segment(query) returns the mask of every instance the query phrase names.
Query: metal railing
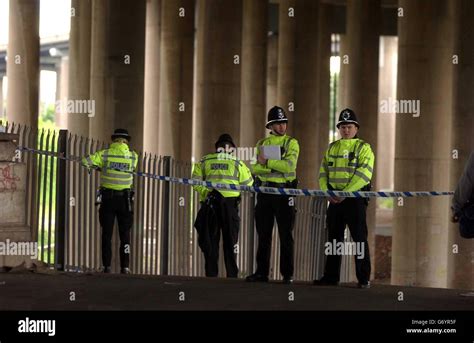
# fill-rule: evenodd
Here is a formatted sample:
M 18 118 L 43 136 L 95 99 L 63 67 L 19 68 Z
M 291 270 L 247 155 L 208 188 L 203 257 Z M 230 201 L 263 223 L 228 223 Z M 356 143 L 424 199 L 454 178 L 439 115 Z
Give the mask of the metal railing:
M 20 146 L 39 150 L 40 153 L 28 151 L 22 152 L 21 161 L 27 164 L 27 202 L 25 206 L 27 225 L 31 227 L 34 239 L 38 241 L 41 250 L 40 259 L 53 268 L 79 272 L 97 271 L 101 269 L 101 231 L 98 219 L 98 210 L 95 204 L 96 191 L 99 186 L 99 171 L 90 172 L 77 162 L 84 156 L 106 147 L 105 143 L 74 135 L 64 130 L 34 130 L 17 125 L 7 125 L 7 132 L 20 134 Z M 204 258 L 197 244 L 197 234 L 193 225 L 199 206 L 198 196 L 189 185 L 170 183 L 144 177 L 134 177 L 135 200 L 134 209 L 134 223 L 131 234 L 131 248 L 130 265 L 132 273 L 159 275 L 204 276 Z M 312 280 L 322 275 L 324 264 L 324 245 L 327 235 L 325 228 L 326 199 L 313 197 L 295 197 L 295 206 L 297 211 L 294 231 L 295 249 L 295 278 L 299 280 Z M 257 237 L 254 226 L 255 194 L 243 192 L 240 208 L 241 224 L 240 228 L 238 261 L 241 277 L 254 272 Z M 139 152 L 138 172 L 180 177 L 191 177 L 191 163 L 177 161 L 170 157 Z M 270 278 L 280 279 L 278 231 L 275 226 L 271 262 Z M 119 271 L 118 237 L 117 230 L 114 230 L 112 271 Z M 221 252 L 218 275 L 225 276 L 225 269 Z M 345 264 L 349 266 L 348 259 L 344 258 Z

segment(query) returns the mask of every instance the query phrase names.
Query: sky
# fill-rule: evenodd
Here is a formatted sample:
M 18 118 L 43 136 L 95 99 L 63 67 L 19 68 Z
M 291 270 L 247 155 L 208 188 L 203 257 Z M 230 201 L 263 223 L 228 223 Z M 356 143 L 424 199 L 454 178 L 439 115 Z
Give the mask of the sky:
M 52 36 L 69 34 L 70 24 L 70 8 L 71 0 L 40 0 L 40 38 L 50 37 Z M 0 45 L 5 45 L 8 41 L 8 24 L 9 4 L 9 0 L 0 0 Z

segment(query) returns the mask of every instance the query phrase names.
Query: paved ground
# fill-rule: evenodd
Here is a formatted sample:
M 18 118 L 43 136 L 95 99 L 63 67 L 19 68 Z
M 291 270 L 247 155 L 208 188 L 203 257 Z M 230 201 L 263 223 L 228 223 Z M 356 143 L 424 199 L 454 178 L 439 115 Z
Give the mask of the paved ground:
M 264 283 L 247 283 L 241 280 L 151 276 L 105 274 L 83 274 L 51 272 L 44 273 L 23 272 L 0 273 L 0 311 L 11 310 L 19 311 L 42 310 L 154 310 L 162 311 L 177 310 L 254 310 L 277 311 L 283 310 L 322 311 L 328 310 L 345 311 L 373 310 L 386 311 L 474 311 L 474 297 L 459 296 L 467 291 L 447 289 L 404 287 L 384 285 L 375 285 L 369 290 L 357 289 L 353 283 L 335 287 L 316 287 L 304 282 L 297 282 L 292 285 L 284 285 L 276 282 Z
M 336 287 L 319 287 L 303 282 L 287 285 L 275 282 L 265 283 L 247 283 L 243 280 L 104 274 L 63 273 L 52 271 L 12 271 L 8 273 L 0 273 L 0 342 L 68 342 L 72 339 L 81 341 L 96 340 L 94 332 L 106 333 L 109 341 L 137 341 L 137 334 L 147 337 L 162 336 L 167 332 L 173 337 L 189 337 L 195 341 L 197 332 L 204 337 L 221 337 L 216 331 L 218 327 L 232 336 L 247 341 L 246 336 L 256 331 L 267 340 L 280 340 L 284 332 L 289 333 L 291 340 L 314 339 L 323 335 L 345 341 L 376 339 L 389 336 L 400 339 L 404 342 L 474 342 L 474 297 L 459 296 L 469 291 L 428 288 L 402 287 L 378 284 L 367 290 L 356 288 L 354 283 Z M 55 334 L 44 332 L 20 332 L 21 323 L 31 319 L 44 322 L 54 318 Z M 413 333 L 407 331 L 414 328 L 428 330 L 452 330 L 448 332 Z M 238 325 L 235 319 L 264 319 Z M 278 321 L 274 319 L 291 319 L 290 323 Z M 201 319 L 212 320 L 205 323 Z M 449 325 L 444 320 L 451 320 Z

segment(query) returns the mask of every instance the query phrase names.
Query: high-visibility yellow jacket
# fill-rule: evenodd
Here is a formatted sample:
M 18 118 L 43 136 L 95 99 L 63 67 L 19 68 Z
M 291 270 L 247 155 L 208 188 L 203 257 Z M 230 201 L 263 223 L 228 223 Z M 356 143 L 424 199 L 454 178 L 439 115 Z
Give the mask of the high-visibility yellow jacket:
M 331 143 L 323 158 L 320 169 L 319 180 L 321 190 L 326 190 L 331 189 L 351 192 L 360 190 L 365 186 L 369 184 L 372 178 L 375 158 L 370 145 L 358 138 L 352 139 L 341 139 Z
M 251 186 L 253 183 L 253 179 L 249 169 L 245 164 L 234 156 L 230 154 L 221 152 L 209 154 L 203 157 L 200 162 L 193 164 L 192 178 L 205 181 L 209 181 L 215 183 L 219 183 L 237 185 L 246 185 Z M 204 201 L 211 190 L 204 186 L 194 185 L 193 187 L 200 195 L 200 201 Z M 226 190 L 217 189 L 225 197 L 238 197 L 241 191 Z
M 108 149 L 101 150 L 91 155 L 84 157 L 82 161 L 82 164 L 90 168 L 96 167 L 101 169 L 100 183 L 101 187 L 114 190 L 118 190 L 131 189 L 133 182 L 133 175 L 129 172 L 133 172 L 136 169 L 138 161 L 138 156 L 136 152 L 130 151 L 128 145 L 124 143 L 115 142 L 110 145 Z
M 290 181 L 296 180 L 296 170 L 299 153 L 299 144 L 297 140 L 287 135 L 279 136 L 273 134 L 257 142 L 256 148 L 259 154 L 262 153 L 261 147 L 267 145 L 276 145 L 282 147 L 281 160 L 267 160 L 265 165 L 258 163 L 258 161 L 251 165 L 252 171 L 261 181 L 268 182 L 284 183 Z

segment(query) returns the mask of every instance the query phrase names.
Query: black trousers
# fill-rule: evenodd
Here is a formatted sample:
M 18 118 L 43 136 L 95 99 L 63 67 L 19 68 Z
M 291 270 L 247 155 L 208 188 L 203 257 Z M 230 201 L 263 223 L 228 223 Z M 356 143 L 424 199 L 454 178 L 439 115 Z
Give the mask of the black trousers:
M 234 197 L 227 198 L 221 197 L 212 203 L 214 209 L 217 221 L 214 222 L 215 228 L 208 228 L 210 236 L 209 237 L 210 249 L 204 253 L 205 259 L 205 272 L 207 277 L 218 277 L 218 267 L 220 236 L 222 231 L 224 260 L 225 264 L 227 277 L 234 278 L 238 277 L 238 272 L 236 248 L 240 226 L 240 220 L 238 210 L 238 198 Z
M 370 279 L 371 267 L 368 240 L 367 242 L 368 233 L 366 219 L 366 214 L 367 204 L 365 199 L 361 198 L 347 198 L 339 204 L 330 204 L 328 208 L 327 215 L 328 240 L 331 245 L 334 241 L 339 242 L 344 242 L 344 233 L 346 225 L 348 225 L 353 241 L 363 245 L 364 255 L 362 259 L 355 256 L 356 275 L 359 283 L 366 284 Z M 339 281 L 340 277 L 341 255 L 335 254 L 327 255 L 324 274 L 324 278 L 330 281 Z
M 275 218 L 277 222 L 280 241 L 280 271 L 283 277 L 292 277 L 294 270 L 294 242 L 292 234 L 295 220 L 295 207 L 290 205 L 290 197 L 286 196 L 261 193 L 257 194 L 257 204 L 255 210 L 255 214 L 256 228 L 258 236 L 257 265 L 256 274 L 268 276 L 270 263 L 271 251 L 272 235 Z
M 120 262 L 121 268 L 129 267 L 130 245 L 130 232 L 133 222 L 133 204 L 126 193 L 120 193 L 116 194 L 107 191 L 102 194 L 102 202 L 99 211 L 99 219 L 102 229 L 102 260 L 104 267 L 111 267 L 112 251 L 112 238 L 115 218 L 117 218 L 120 240 Z

